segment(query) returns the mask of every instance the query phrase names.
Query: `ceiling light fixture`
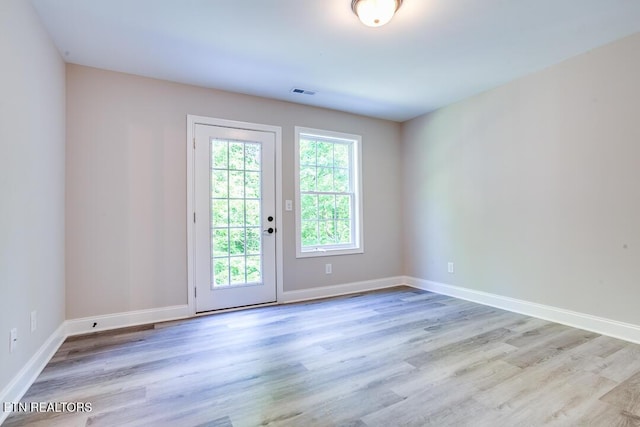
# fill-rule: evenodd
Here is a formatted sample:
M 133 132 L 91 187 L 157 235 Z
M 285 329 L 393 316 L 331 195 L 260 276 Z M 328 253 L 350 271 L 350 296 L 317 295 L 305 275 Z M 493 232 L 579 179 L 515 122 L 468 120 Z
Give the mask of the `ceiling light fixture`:
M 352 0 L 351 7 L 353 11 L 358 17 L 363 24 L 372 27 L 379 27 L 389 22 L 400 7 L 402 3 L 402 0 Z

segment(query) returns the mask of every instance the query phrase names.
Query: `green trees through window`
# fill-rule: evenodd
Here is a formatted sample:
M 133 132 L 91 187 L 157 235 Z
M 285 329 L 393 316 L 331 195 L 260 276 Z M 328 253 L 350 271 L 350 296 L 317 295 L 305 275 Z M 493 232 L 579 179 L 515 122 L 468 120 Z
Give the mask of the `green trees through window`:
M 356 140 L 330 137 L 297 131 L 297 165 L 299 220 L 298 229 L 299 251 L 318 251 L 349 248 L 357 246 L 356 231 L 357 194 L 356 175 Z
M 260 199 L 261 195 L 260 164 L 260 144 L 222 140 L 213 140 L 211 148 L 211 194 L 212 265 L 214 286 L 223 286 L 248 283 L 256 283 L 261 281 L 261 266 Z
M 300 139 L 300 176 L 302 235 L 302 246 L 314 246 L 332 244 L 347 244 L 351 242 L 351 204 L 349 168 L 349 144 L 343 143 L 320 142 L 312 139 Z

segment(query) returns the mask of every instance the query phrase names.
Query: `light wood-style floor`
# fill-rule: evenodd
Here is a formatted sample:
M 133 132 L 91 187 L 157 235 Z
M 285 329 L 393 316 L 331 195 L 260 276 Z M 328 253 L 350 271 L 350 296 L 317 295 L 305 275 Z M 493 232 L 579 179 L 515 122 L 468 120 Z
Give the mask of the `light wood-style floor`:
M 69 339 L 64 343 L 25 396 L 23 401 L 92 402 L 92 413 L 12 413 L 5 425 L 67 426 L 319 426 L 640 426 L 640 346 L 592 333 L 440 295 L 407 288 L 394 289 L 312 302 L 252 309 Z

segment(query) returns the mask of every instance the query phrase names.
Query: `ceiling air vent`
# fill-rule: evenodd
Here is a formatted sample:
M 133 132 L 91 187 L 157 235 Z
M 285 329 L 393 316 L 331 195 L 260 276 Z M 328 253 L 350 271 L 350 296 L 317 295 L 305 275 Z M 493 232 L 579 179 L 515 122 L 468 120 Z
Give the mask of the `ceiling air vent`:
M 291 89 L 291 92 L 297 94 L 311 95 L 315 95 L 317 93 L 314 91 L 312 91 L 299 88 L 295 88 Z

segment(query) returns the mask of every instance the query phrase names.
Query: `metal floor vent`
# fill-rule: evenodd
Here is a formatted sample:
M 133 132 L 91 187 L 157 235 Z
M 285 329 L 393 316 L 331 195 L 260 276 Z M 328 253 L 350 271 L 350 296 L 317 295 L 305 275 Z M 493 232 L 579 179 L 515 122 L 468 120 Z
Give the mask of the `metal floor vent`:
M 295 88 L 291 89 L 291 91 L 292 93 L 308 95 L 314 95 L 317 93 L 314 91 L 312 91 L 299 88 Z

